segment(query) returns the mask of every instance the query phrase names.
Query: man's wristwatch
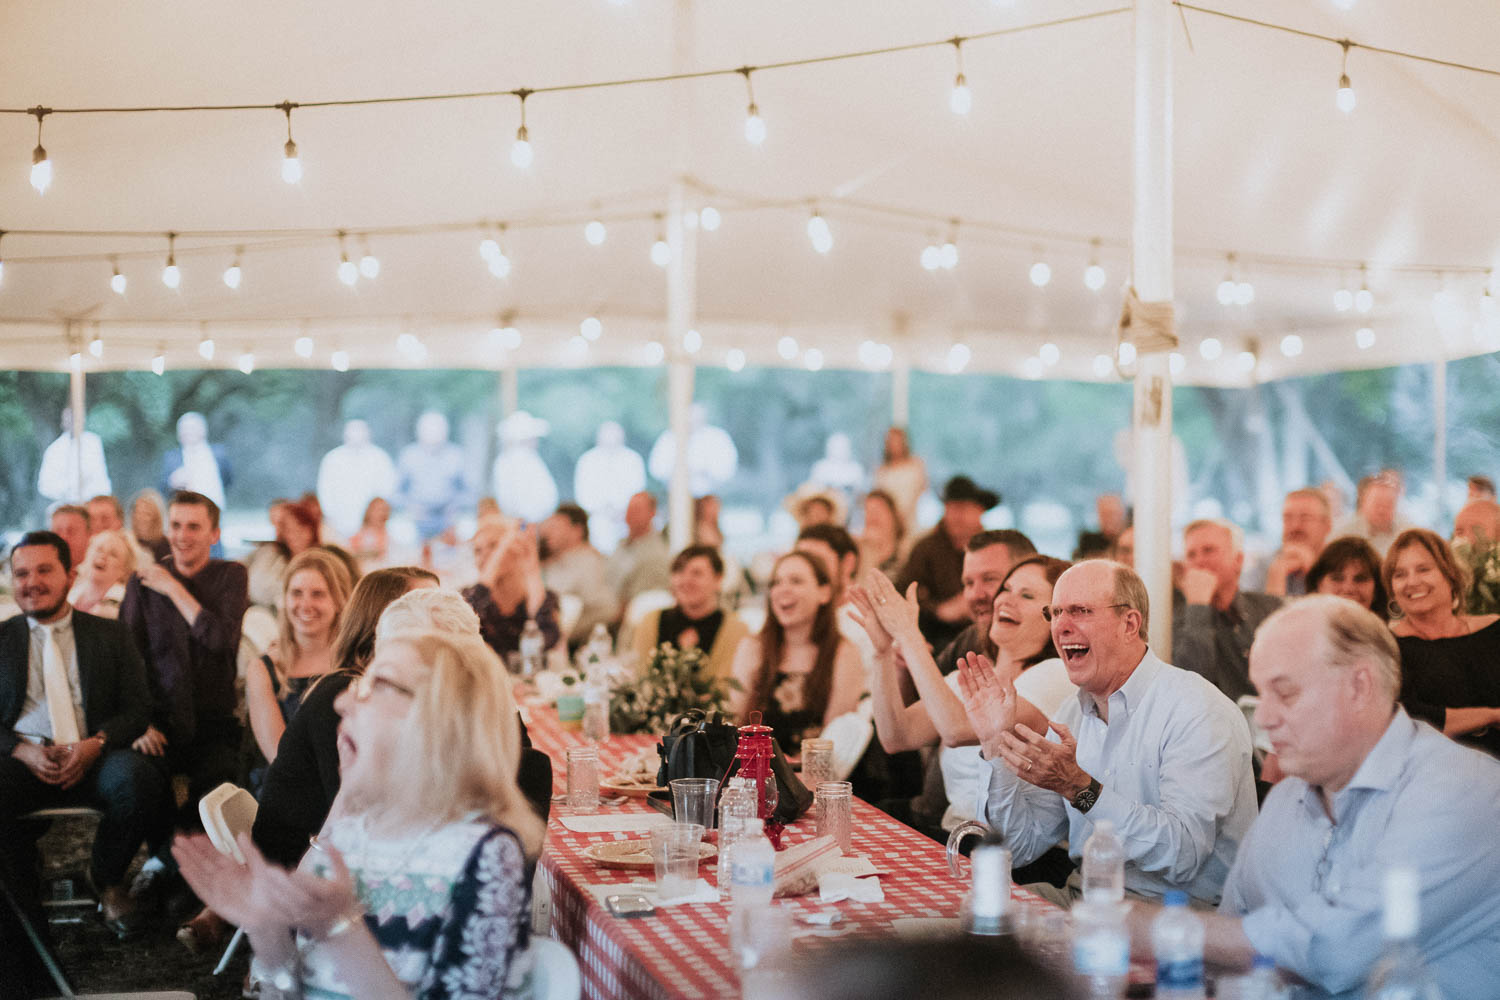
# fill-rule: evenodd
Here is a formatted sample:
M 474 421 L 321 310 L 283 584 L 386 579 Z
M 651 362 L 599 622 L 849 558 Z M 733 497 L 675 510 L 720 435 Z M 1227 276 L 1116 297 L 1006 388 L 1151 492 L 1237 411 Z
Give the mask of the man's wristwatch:
M 1086 813 L 1095 805 L 1102 790 L 1101 782 L 1091 777 L 1088 785 L 1081 790 L 1072 798 L 1071 805 L 1081 813 Z

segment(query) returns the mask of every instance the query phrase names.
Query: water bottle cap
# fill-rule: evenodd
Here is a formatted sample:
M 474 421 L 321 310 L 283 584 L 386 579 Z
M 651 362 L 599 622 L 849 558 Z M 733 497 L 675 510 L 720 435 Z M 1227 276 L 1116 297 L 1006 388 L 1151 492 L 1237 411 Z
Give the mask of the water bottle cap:
M 1164 905 L 1170 907 L 1184 907 L 1188 905 L 1188 894 L 1182 890 L 1169 890 L 1164 894 L 1163 901 Z
M 1275 969 L 1275 961 L 1271 956 L 1258 953 L 1253 957 L 1252 968 L 1257 970 L 1262 969 Z

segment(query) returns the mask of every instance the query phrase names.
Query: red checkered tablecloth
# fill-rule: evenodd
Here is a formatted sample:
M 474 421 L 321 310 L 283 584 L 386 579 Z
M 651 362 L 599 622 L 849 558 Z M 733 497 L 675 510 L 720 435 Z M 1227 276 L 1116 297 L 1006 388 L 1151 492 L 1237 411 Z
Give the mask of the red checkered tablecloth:
M 741 989 L 727 942 L 728 907 L 723 904 L 682 904 L 660 907 L 652 917 L 614 918 L 587 888 L 599 885 L 624 885 L 639 877 L 636 873 L 599 867 L 581 855 L 593 843 L 628 838 L 639 834 L 581 834 L 568 831 L 554 814 L 540 863 L 552 898 L 552 936 L 573 949 L 580 963 L 584 996 L 598 1000 L 737 997 Z M 852 852 L 870 859 L 880 871 L 885 901 L 879 904 L 835 903 L 843 918 L 837 928 L 878 935 L 894 933 L 892 921 L 902 917 L 957 918 L 965 885 L 949 876 L 943 847 L 857 799 L 853 807 Z M 528 724 L 533 743 L 553 757 L 556 789 L 565 788 L 565 749 L 585 744 L 576 731 L 562 729 L 552 711 L 532 708 Z M 617 736 L 600 746 L 601 774 L 606 776 L 625 758 L 657 742 L 650 736 Z M 794 843 L 814 836 L 814 822 L 810 814 L 787 829 L 784 843 Z M 825 908 L 815 894 L 778 901 L 793 911 Z M 650 811 L 643 801 L 632 799 L 622 805 L 601 807 L 602 813 Z M 1014 887 L 1012 896 L 1030 907 L 1050 905 Z M 711 883 L 716 883 L 716 868 L 707 863 L 700 874 Z

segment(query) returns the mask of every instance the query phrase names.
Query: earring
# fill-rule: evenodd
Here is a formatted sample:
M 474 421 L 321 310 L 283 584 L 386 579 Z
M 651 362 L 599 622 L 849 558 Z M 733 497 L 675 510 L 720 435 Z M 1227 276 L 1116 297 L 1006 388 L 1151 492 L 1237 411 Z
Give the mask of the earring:
M 1393 620 L 1401 618 L 1403 614 L 1398 601 L 1393 598 L 1388 601 L 1387 609 L 1389 618 Z

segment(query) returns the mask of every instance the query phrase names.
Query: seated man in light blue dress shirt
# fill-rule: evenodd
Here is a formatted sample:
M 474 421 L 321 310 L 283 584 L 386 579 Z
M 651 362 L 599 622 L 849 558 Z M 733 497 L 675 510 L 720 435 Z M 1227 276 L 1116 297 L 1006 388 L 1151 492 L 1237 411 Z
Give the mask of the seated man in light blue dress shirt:
M 1255 721 L 1266 732 L 1288 777 L 1274 786 L 1230 873 L 1220 911 L 1208 920 L 1205 958 L 1214 965 L 1247 969 L 1255 952 L 1270 956 L 1284 970 L 1311 985 L 1318 996 L 1357 997 L 1382 949 L 1382 885 L 1385 872 L 1396 865 L 1416 868 L 1420 887 L 1418 943 L 1445 999 L 1495 997 L 1500 977 L 1500 763 L 1411 719 L 1396 701 L 1400 686 L 1399 652 L 1388 628 L 1372 613 L 1341 597 L 1318 595 L 1301 599 L 1266 620 L 1253 644 L 1249 671 L 1261 697 Z M 1133 935 L 1142 954 L 1149 950 L 1150 907 L 1131 913 Z
M 1046 736 L 1014 722 L 1015 689 L 982 664 L 963 663 L 960 688 L 991 774 L 981 788 L 980 817 L 1004 836 L 1017 866 L 1028 863 L 1065 838 L 1076 861 L 1099 820 L 1110 820 L 1125 849 L 1125 887 L 1132 896 L 1158 900 L 1167 890 L 1183 889 L 1201 906 L 1216 906 L 1237 850 L 1256 816 L 1249 731 L 1238 708 L 1202 676 L 1163 663 L 1145 644 L 1150 609 L 1144 584 L 1130 568 L 1100 559 L 1076 564 L 1057 580 L 1048 614 L 1054 643 L 1079 694 L 1065 703 Z M 1076 873 L 1065 891 L 1039 885 L 1036 891 L 1066 905 L 1079 896 Z

